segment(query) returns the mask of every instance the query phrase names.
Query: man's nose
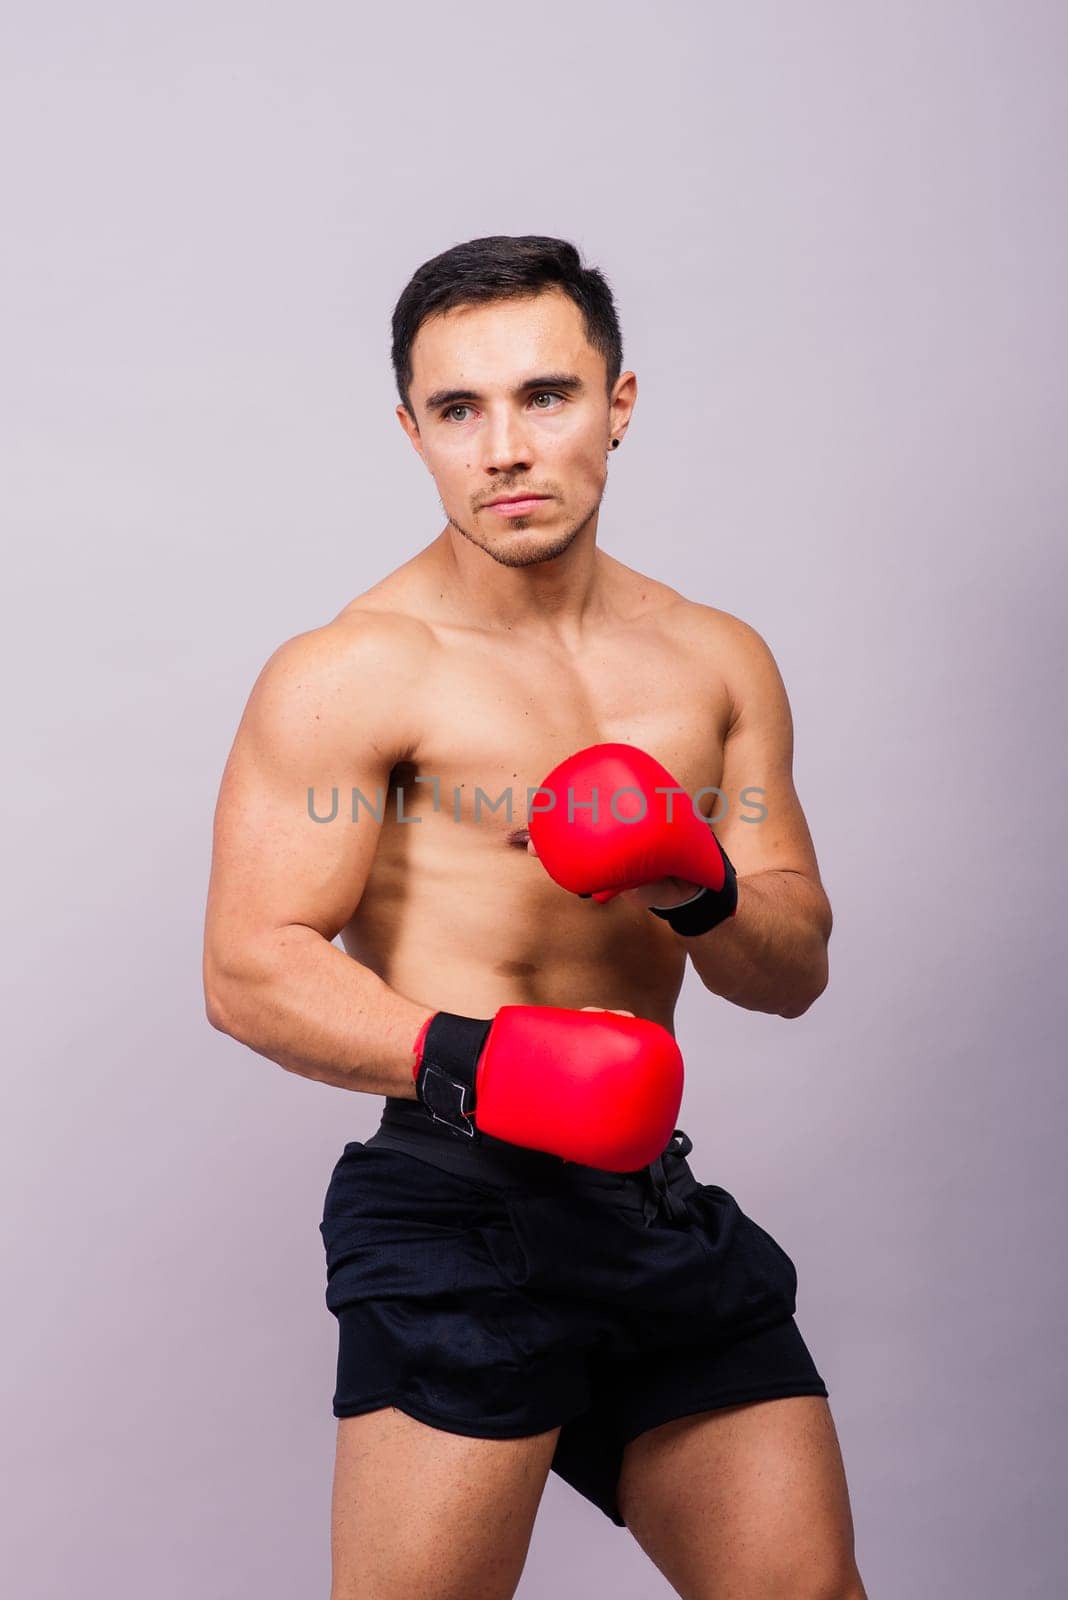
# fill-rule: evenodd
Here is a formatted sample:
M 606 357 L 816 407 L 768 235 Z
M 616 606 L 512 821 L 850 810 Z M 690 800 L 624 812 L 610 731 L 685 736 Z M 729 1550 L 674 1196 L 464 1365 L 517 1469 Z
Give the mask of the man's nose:
M 484 453 L 482 457 L 487 468 L 506 472 L 530 464 L 531 450 L 525 430 L 520 420 L 510 413 L 489 419 L 483 435 Z

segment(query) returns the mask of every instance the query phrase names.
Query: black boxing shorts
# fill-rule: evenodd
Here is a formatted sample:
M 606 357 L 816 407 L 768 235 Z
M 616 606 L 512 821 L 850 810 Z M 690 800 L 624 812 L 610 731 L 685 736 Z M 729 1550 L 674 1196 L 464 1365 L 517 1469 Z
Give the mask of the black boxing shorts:
M 487 1137 L 474 1144 L 434 1123 L 417 1102 L 387 1097 L 380 1127 L 368 1141 L 347 1143 L 328 1184 L 320 1229 L 326 1254 L 326 1306 L 338 1318 L 339 1344 L 333 1414 L 340 1419 L 391 1405 L 436 1428 L 485 1439 L 526 1436 L 561 1426 L 551 1469 L 622 1527 L 616 1491 L 624 1446 L 644 1430 L 695 1412 L 776 1397 L 829 1394 L 794 1320 L 797 1280 L 794 1262 L 722 1187 L 697 1182 L 687 1161 L 693 1142 L 678 1128 L 656 1162 L 626 1175 L 587 1167 Z

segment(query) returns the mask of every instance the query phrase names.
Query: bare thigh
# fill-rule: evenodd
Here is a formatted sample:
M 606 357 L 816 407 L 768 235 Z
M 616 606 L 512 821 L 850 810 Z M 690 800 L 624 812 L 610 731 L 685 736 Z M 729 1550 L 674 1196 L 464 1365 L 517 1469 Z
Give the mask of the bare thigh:
M 332 1600 L 510 1600 L 521 1576 L 537 1511 L 560 1430 L 505 1440 L 472 1438 L 433 1428 L 392 1407 L 338 1420 L 331 1526 Z
M 745 1404 L 699 1413 L 646 1431 L 626 1446 L 618 1489 L 620 1507 L 631 1533 L 684 1600 L 865 1600 L 865 1591 L 855 1564 L 853 1523 L 838 1439 L 826 1398 L 801 1396 Z

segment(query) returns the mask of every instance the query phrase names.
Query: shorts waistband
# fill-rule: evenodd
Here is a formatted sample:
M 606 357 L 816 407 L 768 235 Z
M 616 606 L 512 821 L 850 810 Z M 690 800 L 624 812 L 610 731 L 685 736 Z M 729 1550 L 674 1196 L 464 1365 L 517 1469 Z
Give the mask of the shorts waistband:
M 685 1160 L 694 1147 L 684 1130 L 676 1128 L 659 1156 L 647 1165 L 627 1174 L 584 1165 L 548 1153 L 532 1150 L 481 1133 L 476 1141 L 469 1140 L 430 1118 L 423 1107 L 416 1102 L 387 1096 L 379 1128 L 365 1143 L 370 1146 L 396 1149 L 453 1174 L 496 1187 L 595 1189 L 634 1193 L 639 1199 L 648 1222 L 658 1213 L 675 1222 L 690 1218 L 684 1200 L 698 1186 Z

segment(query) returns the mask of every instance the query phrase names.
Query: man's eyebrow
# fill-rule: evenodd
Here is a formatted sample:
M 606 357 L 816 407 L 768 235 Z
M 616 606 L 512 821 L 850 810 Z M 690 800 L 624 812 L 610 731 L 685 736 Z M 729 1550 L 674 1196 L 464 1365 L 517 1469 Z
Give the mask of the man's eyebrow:
M 513 392 L 517 396 L 533 389 L 549 388 L 576 393 L 585 390 L 585 383 L 578 375 L 571 373 L 551 373 L 530 378 L 517 386 Z M 432 411 L 461 402 L 480 402 L 484 397 L 473 390 L 456 388 L 438 390 L 428 396 L 424 404 L 425 409 Z

